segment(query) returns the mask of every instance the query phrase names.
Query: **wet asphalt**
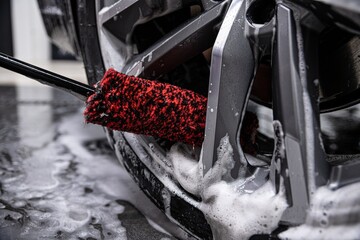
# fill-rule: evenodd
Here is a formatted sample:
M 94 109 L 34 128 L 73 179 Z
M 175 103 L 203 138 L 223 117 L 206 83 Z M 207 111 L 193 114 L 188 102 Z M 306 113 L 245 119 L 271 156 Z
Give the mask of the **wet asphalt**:
M 166 240 L 175 238 L 154 227 L 137 208 L 135 204 L 149 205 L 149 213 L 151 203 L 144 196 L 121 166 L 106 140 L 103 130 L 99 127 L 85 124 L 82 117 L 82 111 L 85 105 L 81 101 L 58 90 L 41 87 L 26 87 L 0 86 L 0 240 L 25 239 L 127 239 L 131 240 L 142 239 Z M 157 211 L 154 215 L 162 215 Z

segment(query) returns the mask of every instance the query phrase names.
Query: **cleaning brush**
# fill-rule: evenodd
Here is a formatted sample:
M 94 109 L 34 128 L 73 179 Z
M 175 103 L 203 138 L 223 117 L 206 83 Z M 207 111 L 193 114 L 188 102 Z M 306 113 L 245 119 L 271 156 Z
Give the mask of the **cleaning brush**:
M 113 69 L 108 69 L 103 78 L 95 87 L 95 93 L 86 100 L 87 106 L 84 112 L 86 122 L 102 125 L 111 129 L 164 138 L 171 141 L 182 142 L 200 147 L 204 139 L 205 124 L 206 118 L 207 98 L 192 91 L 169 84 L 126 75 Z M 240 140 L 244 151 L 251 154 L 256 154 L 255 140 L 255 136 L 258 125 L 258 120 L 255 114 L 247 112 L 244 117 Z
M 99 124 L 115 130 L 118 130 L 140 134 L 150 135 L 167 139 L 171 141 L 179 141 L 200 146 L 203 140 L 205 126 L 207 99 L 203 96 L 192 91 L 180 88 L 176 86 L 160 82 L 147 80 L 123 74 L 110 68 L 105 74 L 103 78 L 96 86 L 96 92 L 87 99 L 87 106 L 84 113 L 86 121 L 92 123 Z
M 188 90 L 169 84 L 151 80 L 148 80 L 124 74 L 112 69 L 107 70 L 101 81 L 95 85 L 95 89 L 92 87 L 18 60 L 0 53 L 0 66 L 24 75 L 46 84 L 66 91 L 86 101 L 86 107 L 84 114 L 86 122 L 102 125 L 111 129 L 153 136 L 194 145 L 201 146 L 204 138 L 207 102 L 207 98 L 192 91 Z M 254 154 L 256 150 L 254 145 L 255 141 L 254 135 L 258 126 L 258 121 L 256 115 L 247 112 L 244 119 L 240 139 L 241 143 L 245 152 Z

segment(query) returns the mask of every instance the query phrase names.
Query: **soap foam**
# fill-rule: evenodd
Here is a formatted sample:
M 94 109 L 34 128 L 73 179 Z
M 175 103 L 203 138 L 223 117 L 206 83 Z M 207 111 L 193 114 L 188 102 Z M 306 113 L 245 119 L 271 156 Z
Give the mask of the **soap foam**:
M 203 204 L 201 208 L 212 228 L 214 239 L 247 239 L 256 234 L 269 234 L 277 227 L 283 212 L 286 208 L 287 204 L 283 194 L 275 194 L 274 188 L 270 182 L 268 182 L 257 190 L 250 194 L 241 194 L 235 191 L 233 184 L 230 184 L 224 181 L 221 181 L 209 187 L 203 194 Z
M 255 234 L 265 233 L 269 234 L 277 227 L 283 212 L 287 206 L 283 191 L 276 194 L 271 182 L 267 182 L 261 187 L 250 194 L 239 191 L 240 185 L 244 184 L 244 179 L 231 180 L 229 173 L 233 166 L 234 162 L 232 157 L 233 150 L 229 141 L 229 137 L 225 136 L 221 141 L 217 150 L 218 158 L 212 169 L 210 169 L 204 177 L 202 174 L 202 162 L 192 158 L 191 155 L 186 153 L 186 148 L 179 144 L 174 145 L 170 151 L 169 156 L 174 167 L 174 174 L 181 186 L 191 193 L 200 196 L 202 200 L 199 208 L 204 214 L 213 231 L 214 239 L 247 239 Z
M 360 239 L 360 199 L 359 195 L 360 183 L 355 183 L 341 188 L 335 191 L 333 191 L 326 186 L 321 187 L 316 190 L 310 209 L 309 209 L 305 223 L 299 226 L 291 228 L 280 234 L 280 239 L 315 239 L 319 240 L 356 239 Z

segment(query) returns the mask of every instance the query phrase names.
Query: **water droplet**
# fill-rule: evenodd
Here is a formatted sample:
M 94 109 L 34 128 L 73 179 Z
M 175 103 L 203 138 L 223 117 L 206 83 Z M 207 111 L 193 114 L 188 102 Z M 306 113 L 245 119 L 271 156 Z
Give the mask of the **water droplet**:
M 320 224 L 323 226 L 327 226 L 328 224 L 327 220 L 323 219 L 320 221 Z
M 154 151 L 155 149 L 155 147 L 153 143 L 149 143 L 149 145 L 150 149 Z

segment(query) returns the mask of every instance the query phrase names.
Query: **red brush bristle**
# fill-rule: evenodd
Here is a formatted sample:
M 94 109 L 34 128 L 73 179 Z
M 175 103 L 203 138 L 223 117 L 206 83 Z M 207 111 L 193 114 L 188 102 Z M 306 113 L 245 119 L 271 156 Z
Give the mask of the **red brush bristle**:
M 101 125 L 116 130 L 154 136 L 167 139 L 171 141 L 177 141 L 198 146 L 202 144 L 204 137 L 206 114 L 207 98 L 192 91 L 180 88 L 176 86 L 126 75 L 118 72 L 113 69 L 109 69 L 105 74 L 103 78 L 96 86 L 96 93 L 89 97 L 87 101 L 87 106 L 84 113 L 86 121 L 92 123 Z M 255 114 L 246 114 L 240 139 L 245 151 L 252 154 L 255 154 L 254 141 L 254 133 L 259 125 Z
M 202 144 L 205 126 L 206 108 L 207 99 L 199 94 L 168 84 L 143 79 L 123 74 L 118 72 L 113 69 L 109 69 L 96 87 L 97 93 L 89 97 L 87 101 L 87 107 L 84 113 L 87 122 L 89 122 L 102 125 L 112 129 L 164 138 L 173 141 L 178 141 L 199 146 Z

